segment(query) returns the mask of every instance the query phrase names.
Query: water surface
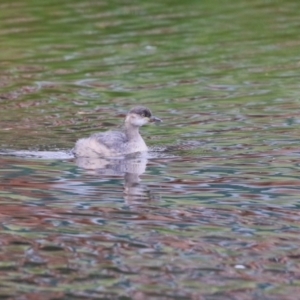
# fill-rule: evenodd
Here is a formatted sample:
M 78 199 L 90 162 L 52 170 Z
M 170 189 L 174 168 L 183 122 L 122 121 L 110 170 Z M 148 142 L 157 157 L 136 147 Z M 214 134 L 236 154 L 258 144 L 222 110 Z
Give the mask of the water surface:
M 1 232 L 0 295 L 2 299 L 174 299 L 241 299 L 282 300 L 296 299 L 299 292 L 300 232 L 299 190 L 299 57 L 299 4 L 294 1 L 195 1 L 154 3 L 147 1 L 49 1 L 4 1 L 0 5 L 0 107 L 1 163 L 0 176 Z M 132 157 L 124 161 L 78 161 L 68 154 L 76 140 L 93 132 L 111 129 L 120 125 L 127 110 L 135 104 L 147 105 L 164 122 L 158 126 L 145 126 L 141 131 L 148 145 L 154 150 L 148 158 Z

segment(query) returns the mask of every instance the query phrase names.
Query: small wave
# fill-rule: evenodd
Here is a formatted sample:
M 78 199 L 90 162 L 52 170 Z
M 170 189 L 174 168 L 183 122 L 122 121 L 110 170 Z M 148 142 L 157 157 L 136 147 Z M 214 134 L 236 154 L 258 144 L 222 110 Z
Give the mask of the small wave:
M 28 158 L 50 159 L 70 159 L 74 158 L 74 156 L 70 150 L 60 151 L 41 151 L 21 150 L 0 150 L 0 155 L 11 156 L 21 157 Z

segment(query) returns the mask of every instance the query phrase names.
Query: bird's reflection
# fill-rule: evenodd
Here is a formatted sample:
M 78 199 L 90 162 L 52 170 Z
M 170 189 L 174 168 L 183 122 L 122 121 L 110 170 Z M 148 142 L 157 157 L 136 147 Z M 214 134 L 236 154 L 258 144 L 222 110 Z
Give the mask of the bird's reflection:
M 140 176 L 145 172 L 148 160 L 147 158 L 140 155 L 130 155 L 123 158 L 116 158 L 112 159 L 108 158 L 103 158 L 81 157 L 76 158 L 76 164 L 80 167 L 92 171 L 93 174 L 98 175 L 112 176 L 116 175 L 120 176 L 124 176 L 124 199 L 127 204 L 131 204 L 138 201 L 152 200 L 154 199 L 153 195 L 146 185 L 141 184 Z

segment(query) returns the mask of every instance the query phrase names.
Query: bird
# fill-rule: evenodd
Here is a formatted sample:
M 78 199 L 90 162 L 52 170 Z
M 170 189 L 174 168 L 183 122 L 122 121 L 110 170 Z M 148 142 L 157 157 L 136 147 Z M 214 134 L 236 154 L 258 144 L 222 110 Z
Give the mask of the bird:
M 79 139 L 72 150 L 75 157 L 118 157 L 137 152 L 148 152 L 148 147 L 139 132 L 139 127 L 140 127 L 150 122 L 162 122 L 162 120 L 152 115 L 151 111 L 147 107 L 141 106 L 136 106 L 128 111 L 125 118 L 123 128 L 120 130 L 110 130 L 110 131 L 94 133 L 88 137 Z

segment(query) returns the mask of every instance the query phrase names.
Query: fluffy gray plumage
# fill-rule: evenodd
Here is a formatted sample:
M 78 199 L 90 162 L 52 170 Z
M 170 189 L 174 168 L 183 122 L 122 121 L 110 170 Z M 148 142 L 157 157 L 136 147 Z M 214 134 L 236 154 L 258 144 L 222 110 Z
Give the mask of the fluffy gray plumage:
M 79 139 L 76 143 L 73 152 L 76 157 L 112 157 L 137 152 L 143 152 L 149 150 L 139 132 L 139 127 L 149 122 L 155 121 L 159 121 L 161 120 L 153 116 L 148 108 L 142 106 L 138 106 L 131 109 L 126 116 L 123 128 L 119 131 L 110 131 L 92 134 L 91 137 Z

